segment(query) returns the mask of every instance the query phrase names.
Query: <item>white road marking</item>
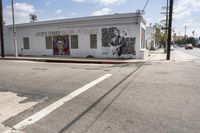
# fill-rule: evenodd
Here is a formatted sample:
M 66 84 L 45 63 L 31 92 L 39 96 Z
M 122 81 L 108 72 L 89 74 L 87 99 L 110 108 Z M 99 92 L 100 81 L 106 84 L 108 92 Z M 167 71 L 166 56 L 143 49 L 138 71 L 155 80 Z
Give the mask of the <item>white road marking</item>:
M 32 124 L 38 121 L 49 114 L 50 113 L 55 110 L 61 106 L 65 103 L 71 100 L 82 93 L 86 91 L 97 84 L 110 77 L 111 76 L 113 75 L 111 74 L 107 74 L 93 81 L 78 89 L 71 93 L 59 100 L 48 106 L 42 110 L 31 116 L 25 119 L 12 127 L 12 130 L 8 130 L 3 133 L 10 133 L 17 130 L 20 130 L 26 127 L 27 126 Z
M 17 63 L 35 63 L 33 64 L 38 63 L 44 63 L 42 62 L 31 61 L 21 60 L 9 60 L 6 62 Z

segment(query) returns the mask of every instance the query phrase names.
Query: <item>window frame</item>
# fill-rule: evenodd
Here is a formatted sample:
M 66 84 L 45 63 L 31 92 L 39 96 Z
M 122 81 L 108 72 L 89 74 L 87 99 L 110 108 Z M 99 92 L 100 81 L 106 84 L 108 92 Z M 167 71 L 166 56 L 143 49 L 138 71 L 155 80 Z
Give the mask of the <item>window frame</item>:
M 30 50 L 30 42 L 29 37 L 23 37 L 23 46 L 24 50 Z M 28 41 L 28 45 L 27 46 L 29 47 L 26 47 L 25 41 L 26 43 L 25 39 L 28 39 L 27 43 Z
M 53 40 L 52 36 L 45 36 L 45 42 L 47 51 L 48 50 L 53 49 Z M 48 43 L 47 45 L 47 38 L 50 38 L 51 40 L 51 47 Z M 49 46 L 50 46 L 50 47 L 49 48 Z
M 97 49 L 97 34 L 90 34 L 90 48 L 93 49 Z M 94 41 L 92 41 L 92 35 L 94 37 L 95 35 L 95 43 L 93 44 Z
M 78 49 L 79 47 L 79 36 L 77 35 L 70 35 L 71 49 Z M 73 43 L 73 39 L 72 41 L 73 37 L 77 37 L 76 40 L 77 38 L 77 43 L 74 47 Z
M 145 33 L 146 35 L 146 31 L 142 26 L 141 31 L 141 38 L 140 49 L 145 49 L 146 47 L 145 43 L 146 45 L 145 41 L 146 42 L 145 40 L 146 38 Z

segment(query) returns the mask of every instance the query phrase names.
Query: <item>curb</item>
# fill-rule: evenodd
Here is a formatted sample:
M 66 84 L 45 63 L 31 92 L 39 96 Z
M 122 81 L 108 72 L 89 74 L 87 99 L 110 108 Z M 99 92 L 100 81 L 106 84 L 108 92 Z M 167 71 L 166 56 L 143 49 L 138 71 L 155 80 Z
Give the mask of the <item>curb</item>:
M 148 57 L 146 58 L 148 59 L 142 60 L 135 60 L 135 62 L 133 58 L 133 61 L 123 60 L 125 61 L 119 61 L 103 60 L 92 60 L 88 59 L 84 60 L 80 59 L 53 59 L 51 58 L 52 59 L 42 58 L 25 58 L 17 57 L 19 58 L 12 57 L 8 57 L 0 58 L 0 60 L 11 60 L 26 61 L 44 62 L 57 63 L 77 63 L 92 64 L 121 64 L 136 63 L 143 63 L 149 61 L 155 54 L 159 52 L 159 50 L 157 50 L 157 51 L 153 53 Z
M 68 60 L 64 59 L 66 60 L 58 59 L 44 59 L 28 58 L 11 58 L 3 57 L 5 58 L 0 58 L 0 60 L 12 60 L 25 61 L 29 61 L 44 62 L 59 63 L 83 63 L 87 64 L 85 63 L 94 64 L 120 64 L 135 63 L 142 63 L 146 61 L 117 61 L 101 60 L 103 61 L 99 60 L 76 60 L 70 59 Z

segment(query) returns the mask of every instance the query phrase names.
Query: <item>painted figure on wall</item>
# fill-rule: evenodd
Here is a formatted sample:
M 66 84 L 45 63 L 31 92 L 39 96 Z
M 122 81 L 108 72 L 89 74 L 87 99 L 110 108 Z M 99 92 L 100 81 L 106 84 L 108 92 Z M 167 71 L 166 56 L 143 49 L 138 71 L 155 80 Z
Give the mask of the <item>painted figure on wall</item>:
M 136 39 L 135 37 L 131 38 L 133 37 L 127 37 L 126 38 L 127 34 L 124 30 L 123 33 L 122 31 L 123 35 L 120 35 L 120 30 L 115 27 L 110 27 L 112 28 L 103 28 L 102 31 L 102 46 L 105 47 L 110 47 L 111 50 L 112 48 L 112 54 L 115 55 L 121 56 L 122 55 L 126 55 L 130 54 L 131 55 L 135 55 L 135 43 Z
M 53 54 L 56 55 L 69 55 L 70 54 L 69 47 L 69 36 L 54 36 L 53 39 Z
M 116 53 L 119 57 L 120 55 L 121 57 L 123 44 L 124 40 L 124 37 L 120 36 L 120 32 L 117 28 L 113 28 L 113 31 L 114 35 L 110 40 L 109 45 L 114 47 L 116 48 L 112 51 L 114 56 Z

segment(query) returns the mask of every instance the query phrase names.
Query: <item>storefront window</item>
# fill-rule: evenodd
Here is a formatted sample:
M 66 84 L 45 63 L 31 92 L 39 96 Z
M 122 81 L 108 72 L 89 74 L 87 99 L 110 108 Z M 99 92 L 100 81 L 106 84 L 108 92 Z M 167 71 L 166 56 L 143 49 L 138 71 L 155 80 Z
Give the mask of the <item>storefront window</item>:
M 141 49 L 145 49 L 145 29 L 142 28 L 141 31 Z
M 78 35 L 71 35 L 71 48 L 74 49 L 78 49 Z
M 46 43 L 46 49 L 52 49 L 52 37 L 45 37 Z
M 28 37 L 24 37 L 23 39 L 24 49 L 26 50 L 30 49 L 29 44 L 29 38 Z
M 95 34 L 91 34 L 90 37 L 90 48 L 92 49 L 96 49 L 97 47 L 97 35 Z

